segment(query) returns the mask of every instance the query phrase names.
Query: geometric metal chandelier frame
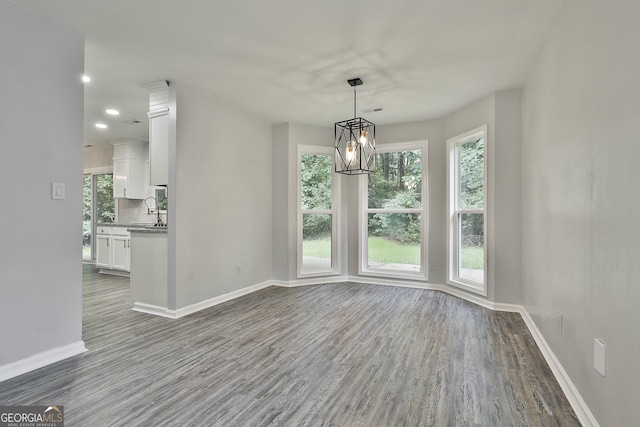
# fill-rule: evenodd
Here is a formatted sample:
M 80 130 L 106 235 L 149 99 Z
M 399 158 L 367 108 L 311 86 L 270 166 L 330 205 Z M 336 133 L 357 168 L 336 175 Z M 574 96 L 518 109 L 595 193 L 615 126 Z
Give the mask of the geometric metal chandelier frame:
M 376 167 L 375 156 L 375 124 L 361 117 L 356 117 L 356 86 L 364 84 L 360 78 L 357 78 L 348 80 L 349 85 L 354 88 L 354 118 L 334 123 L 335 172 L 350 175 L 360 175 L 375 172 Z

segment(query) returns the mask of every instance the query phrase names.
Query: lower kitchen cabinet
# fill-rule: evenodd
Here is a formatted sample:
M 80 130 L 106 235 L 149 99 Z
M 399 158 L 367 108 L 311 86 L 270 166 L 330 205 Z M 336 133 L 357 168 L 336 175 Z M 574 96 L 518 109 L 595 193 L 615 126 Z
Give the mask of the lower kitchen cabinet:
M 103 268 L 111 268 L 112 263 L 111 248 L 111 238 L 110 234 L 96 234 L 96 267 Z
M 129 231 L 124 227 L 110 227 L 98 226 L 96 236 L 96 267 L 100 268 L 102 273 L 120 274 L 123 272 L 130 272 L 130 242 L 131 240 Z
M 119 270 L 130 271 L 130 236 L 113 235 L 111 240 L 112 244 L 112 268 Z

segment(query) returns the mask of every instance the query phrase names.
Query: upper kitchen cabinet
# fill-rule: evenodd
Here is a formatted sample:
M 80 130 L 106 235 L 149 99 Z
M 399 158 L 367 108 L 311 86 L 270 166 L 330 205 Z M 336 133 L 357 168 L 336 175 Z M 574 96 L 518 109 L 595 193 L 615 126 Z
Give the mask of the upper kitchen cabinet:
M 167 82 L 163 80 L 142 86 L 149 94 L 149 110 L 148 114 L 149 122 L 149 160 L 150 186 L 168 186 L 168 164 L 169 142 L 170 129 L 169 102 L 169 87 Z
M 114 143 L 113 172 L 113 192 L 114 198 L 139 199 L 144 199 L 147 193 L 146 176 L 146 159 L 148 155 L 145 142 L 135 141 L 127 141 L 120 143 Z
M 168 143 L 169 121 L 168 112 L 160 113 L 153 113 L 149 112 L 149 149 L 150 185 L 155 186 L 168 185 Z

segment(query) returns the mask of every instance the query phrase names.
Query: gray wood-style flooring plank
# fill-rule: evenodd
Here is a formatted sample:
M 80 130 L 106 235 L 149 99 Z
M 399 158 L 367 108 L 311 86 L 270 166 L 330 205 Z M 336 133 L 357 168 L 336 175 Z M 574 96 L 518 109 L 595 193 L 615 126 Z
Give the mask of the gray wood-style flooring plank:
M 0 405 L 64 405 L 67 426 L 368 426 L 573 426 L 580 425 L 519 314 L 494 312 L 440 292 L 364 284 L 344 283 L 294 288 L 269 288 L 176 320 L 131 311 L 128 278 L 97 274 L 93 266 L 84 266 L 83 336 L 89 352 L 0 383 Z

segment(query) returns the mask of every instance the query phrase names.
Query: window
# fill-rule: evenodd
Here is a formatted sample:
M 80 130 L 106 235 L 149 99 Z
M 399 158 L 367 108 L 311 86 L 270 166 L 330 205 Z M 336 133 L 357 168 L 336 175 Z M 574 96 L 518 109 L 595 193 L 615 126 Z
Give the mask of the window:
M 486 296 L 486 173 L 486 126 L 448 140 L 448 212 L 449 216 L 448 283 L 471 291 Z
M 96 224 L 100 222 L 113 222 L 115 219 L 115 201 L 113 197 L 113 177 L 112 173 L 90 173 L 83 175 L 83 261 L 90 261 L 95 260 L 95 242 L 93 236 L 95 236 Z
M 361 202 L 360 264 L 359 274 L 411 278 L 425 280 L 427 279 L 427 192 L 427 141 L 413 143 L 381 145 L 376 148 L 376 171 L 362 178 L 360 186 Z
M 160 210 L 160 212 L 162 212 L 166 213 L 167 209 L 167 191 L 166 187 L 159 187 L 161 188 L 156 188 L 154 192 L 155 194 L 155 198 L 157 202 L 157 204 L 156 208 Z
M 300 146 L 298 158 L 298 241 L 297 245 L 298 261 L 298 277 L 306 277 L 335 274 L 340 272 L 338 250 L 338 204 L 339 198 L 337 180 L 337 176 L 334 172 L 333 159 L 333 149 L 325 147 Z

